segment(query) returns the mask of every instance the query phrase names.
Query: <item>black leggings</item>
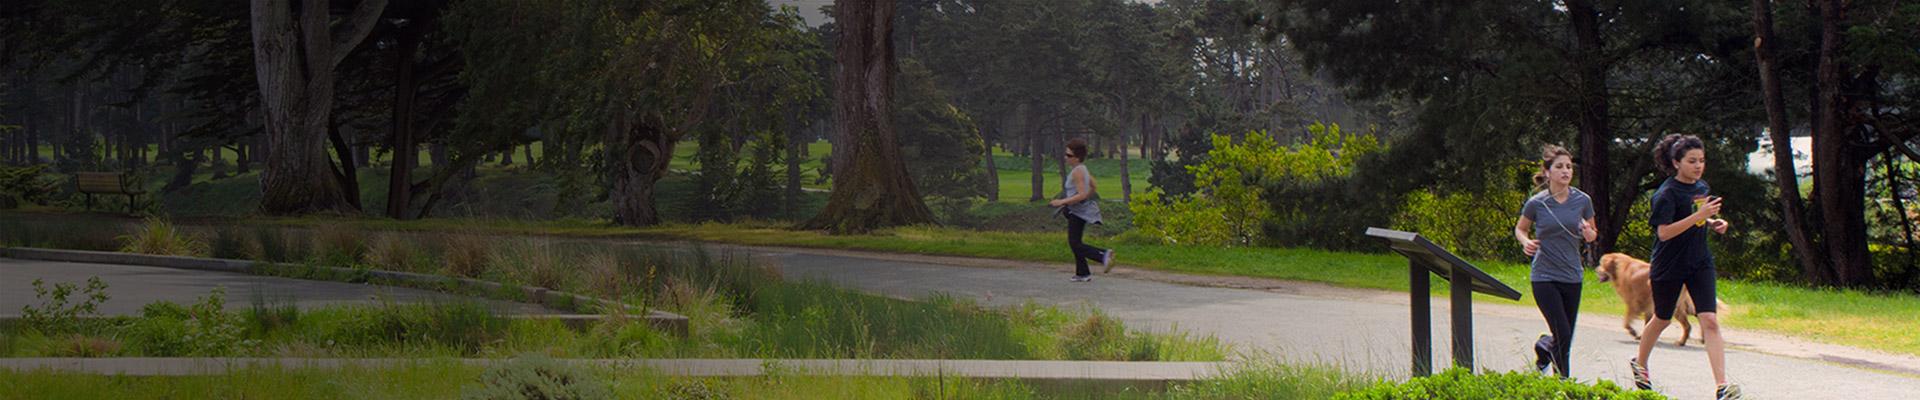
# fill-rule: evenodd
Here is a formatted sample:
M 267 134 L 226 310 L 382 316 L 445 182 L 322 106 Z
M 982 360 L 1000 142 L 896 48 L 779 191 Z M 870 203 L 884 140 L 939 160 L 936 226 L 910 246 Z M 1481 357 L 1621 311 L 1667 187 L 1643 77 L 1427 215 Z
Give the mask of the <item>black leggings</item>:
M 1716 313 L 1716 271 L 1712 268 L 1702 268 L 1680 279 L 1665 281 L 1651 281 L 1651 287 L 1655 317 L 1664 320 L 1673 319 L 1680 294 L 1683 287 L 1691 297 L 1695 313 Z
M 1537 305 L 1548 324 L 1550 332 L 1553 338 L 1552 361 L 1561 377 L 1569 377 L 1569 355 L 1581 297 L 1581 285 L 1577 283 L 1545 282 L 1532 282 L 1533 293 Z
M 1069 246 L 1075 257 L 1076 267 L 1076 276 L 1086 276 L 1091 275 L 1087 260 L 1103 260 L 1106 250 L 1085 244 L 1082 239 L 1087 222 L 1067 211 L 1066 216 L 1068 223 L 1068 234 Z

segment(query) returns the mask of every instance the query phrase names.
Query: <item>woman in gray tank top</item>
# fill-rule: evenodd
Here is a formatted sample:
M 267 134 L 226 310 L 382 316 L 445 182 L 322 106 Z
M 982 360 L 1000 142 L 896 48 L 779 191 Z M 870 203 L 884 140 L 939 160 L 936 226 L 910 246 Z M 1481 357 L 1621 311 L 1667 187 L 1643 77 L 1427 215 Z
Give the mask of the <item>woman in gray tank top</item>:
M 1594 215 L 1589 196 L 1570 185 L 1574 169 L 1571 153 L 1558 146 L 1548 145 L 1543 148 L 1541 170 L 1534 176 L 1535 186 L 1545 188 L 1527 199 L 1514 229 L 1515 238 L 1520 242 L 1523 252 L 1532 258 L 1530 279 L 1536 304 L 1547 322 L 1550 334 L 1544 334 L 1535 343 L 1536 367 L 1543 373 L 1550 373 L 1555 369 L 1562 378 L 1570 376 L 1568 358 L 1579 307 L 1583 270 L 1580 244 L 1598 239 Z
M 1088 260 L 1099 260 L 1103 266 L 1103 272 L 1111 272 L 1114 251 L 1085 244 L 1082 240 L 1086 224 L 1091 223 L 1100 224 L 1101 220 L 1093 179 L 1084 164 L 1084 159 L 1088 151 L 1086 141 L 1076 138 L 1066 144 L 1067 152 L 1064 156 L 1068 165 L 1072 168 L 1063 184 L 1063 193 L 1062 198 L 1050 201 L 1049 205 L 1058 208 L 1064 207 L 1062 211 L 1068 221 L 1068 240 L 1070 249 L 1074 255 L 1076 266 L 1075 274 L 1070 280 L 1074 282 L 1087 282 L 1091 280 Z

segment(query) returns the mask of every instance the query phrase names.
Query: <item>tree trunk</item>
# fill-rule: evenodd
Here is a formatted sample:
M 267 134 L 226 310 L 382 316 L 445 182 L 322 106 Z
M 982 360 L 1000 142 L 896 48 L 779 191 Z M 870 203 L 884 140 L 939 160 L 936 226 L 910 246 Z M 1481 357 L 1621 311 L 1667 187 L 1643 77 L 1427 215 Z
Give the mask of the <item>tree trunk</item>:
M 26 133 L 26 149 L 27 165 L 36 165 L 41 163 L 38 149 L 40 142 L 39 132 L 42 128 L 34 123 L 34 115 L 30 113 L 26 117 L 27 122 L 23 127 Z
M 451 164 L 451 157 L 445 143 L 436 143 L 428 145 L 429 161 L 430 165 L 436 169 L 445 168 Z
M 314 179 L 333 172 L 326 149 L 334 94 L 333 68 L 365 38 L 385 8 L 387 0 L 362 0 L 341 24 L 338 31 L 329 27 L 328 1 L 301 1 L 297 20 L 290 0 L 252 0 L 250 13 L 256 75 L 261 93 L 269 142 L 262 182 L 261 211 L 274 215 L 354 211 L 355 207 L 338 179 Z
M 1027 155 L 1030 160 L 1031 180 L 1031 194 L 1029 202 L 1039 202 L 1047 200 L 1045 192 L 1044 166 L 1042 152 L 1043 146 L 1041 145 L 1044 135 L 1038 131 L 1036 121 L 1037 117 L 1030 111 L 1026 113 L 1026 123 L 1023 127 L 1027 132 Z
M 209 150 L 211 153 L 210 165 L 211 173 L 210 179 L 218 180 L 230 177 L 230 172 L 224 165 L 224 147 L 217 145 Z
M 1067 140 L 1066 134 L 1064 129 L 1057 129 L 1053 131 L 1055 132 L 1049 147 L 1051 151 L 1043 152 L 1043 154 L 1049 154 L 1048 157 L 1054 160 L 1056 164 L 1056 169 L 1062 183 L 1066 182 L 1068 176 L 1070 172 L 1066 165 L 1064 156 L 1065 148 L 1065 144 Z M 1088 159 L 1082 158 L 1083 163 Z M 1091 146 L 1088 151 L 1091 152 Z
M 1897 150 L 1889 149 L 1884 156 L 1886 168 L 1886 177 L 1888 189 L 1895 211 L 1899 216 L 1898 222 L 1901 228 L 1902 239 L 1907 257 L 1907 262 L 1898 269 L 1904 275 L 1898 282 L 1910 282 L 1911 275 L 1919 271 L 1914 270 L 1915 255 L 1920 249 L 1916 249 L 1913 225 L 1904 200 L 1903 190 L 1899 183 L 1902 177 L 1899 171 L 1898 160 L 1901 156 Z M 1896 144 L 1897 147 L 1905 144 Z
M 880 227 L 934 222 L 931 212 L 924 204 L 908 173 L 895 137 L 892 116 L 892 84 L 896 68 L 891 38 L 896 2 L 891 0 L 837 0 L 834 19 L 843 26 L 836 51 L 835 88 L 835 116 L 843 136 L 851 140 L 852 154 L 835 154 L 849 158 L 845 169 L 836 168 L 837 175 L 825 210 L 802 226 L 807 229 L 827 229 L 837 233 L 862 233 Z
M 534 154 L 534 143 L 530 142 L 524 148 L 524 159 L 526 164 L 530 167 L 536 166 L 536 160 Z
M 992 202 L 998 201 L 999 189 L 999 174 L 996 162 L 995 152 L 993 151 L 994 141 L 987 141 L 987 151 L 985 156 L 986 168 L 988 175 L 984 190 L 987 201 Z M 997 132 L 995 138 L 1000 137 Z
M 162 191 L 169 193 L 173 192 L 189 187 L 192 182 L 192 178 L 200 161 L 196 157 L 198 152 L 181 150 L 170 153 L 176 166 L 176 172 L 170 181 L 163 187 Z
M 782 204 L 782 213 L 790 218 L 797 213 L 798 202 L 803 193 L 801 171 L 801 161 L 805 144 L 805 135 L 789 134 L 786 138 L 786 184 L 784 198 Z M 790 113 L 784 117 L 786 131 L 793 132 L 798 119 Z
M 1814 187 L 1816 205 L 1821 210 L 1823 241 L 1834 271 L 1835 283 L 1847 286 L 1864 286 L 1874 282 L 1865 234 L 1864 207 L 1866 166 L 1863 158 L 1850 146 L 1846 129 L 1848 118 L 1842 111 L 1851 104 L 1842 93 L 1846 67 L 1841 61 L 1843 46 L 1842 39 L 1845 4 L 1840 0 L 1820 0 L 1821 32 L 1817 81 L 1820 104 L 1813 137 Z
M 352 145 L 346 141 L 344 127 L 330 127 L 329 132 L 329 140 L 334 146 L 333 154 L 337 156 L 339 162 L 335 163 L 330 160 L 329 170 L 333 171 L 338 182 L 349 205 L 355 210 L 362 209 L 357 174 L 358 169 L 353 159 L 354 150 Z
M 246 143 L 250 140 L 244 138 L 235 144 L 236 156 L 236 174 L 244 174 L 250 171 L 252 159 L 252 154 L 251 147 Z
M 1120 170 L 1120 183 L 1123 195 L 1122 202 L 1131 204 L 1131 195 L 1132 189 L 1130 176 L 1128 142 L 1130 135 L 1127 135 L 1127 129 L 1120 130 L 1121 136 L 1119 140 Z M 1137 129 L 1144 134 L 1146 118 L 1143 113 L 1134 115 L 1140 124 Z
M 1803 272 L 1802 279 L 1817 284 L 1824 284 L 1832 280 L 1829 267 L 1824 264 L 1823 252 L 1813 244 L 1810 233 L 1804 225 L 1805 215 L 1797 178 L 1797 169 L 1794 164 L 1791 126 L 1788 122 L 1783 91 L 1779 79 L 1779 66 L 1775 61 L 1776 42 L 1774 36 L 1771 0 L 1752 0 L 1755 54 L 1768 118 L 1768 128 L 1774 154 L 1774 175 L 1782 217 L 1792 250 Z
M 1574 61 L 1578 76 L 1576 83 L 1581 166 L 1579 170 L 1581 185 L 1591 198 L 1592 206 L 1597 210 L 1612 210 L 1614 199 L 1636 199 L 1638 194 L 1624 195 L 1613 191 L 1613 176 L 1609 159 L 1609 147 L 1613 141 L 1609 123 L 1610 114 L 1606 75 L 1608 68 L 1602 54 L 1604 46 L 1599 36 L 1597 13 L 1591 0 L 1571 0 L 1566 2 L 1577 48 Z M 1591 254 L 1596 255 L 1612 252 L 1625 221 L 1608 214 L 1600 214 L 1597 219 L 1599 238 Z M 1627 185 L 1626 189 L 1637 190 L 1637 185 Z
M 412 200 L 410 188 L 412 178 L 411 173 L 417 162 L 418 147 L 414 137 L 413 113 L 418 87 L 414 77 L 417 50 L 421 40 L 420 24 L 409 24 L 399 32 L 395 50 L 395 87 L 390 120 L 390 146 L 394 152 L 389 177 L 389 196 L 384 210 L 388 218 L 405 219 Z
M 613 203 L 616 224 L 632 226 L 649 226 L 659 224 L 662 220 L 655 206 L 654 195 L 655 184 L 666 174 L 676 141 L 662 122 L 645 120 L 636 117 L 630 112 L 616 112 L 616 118 L 609 126 L 606 151 L 612 187 L 609 194 Z

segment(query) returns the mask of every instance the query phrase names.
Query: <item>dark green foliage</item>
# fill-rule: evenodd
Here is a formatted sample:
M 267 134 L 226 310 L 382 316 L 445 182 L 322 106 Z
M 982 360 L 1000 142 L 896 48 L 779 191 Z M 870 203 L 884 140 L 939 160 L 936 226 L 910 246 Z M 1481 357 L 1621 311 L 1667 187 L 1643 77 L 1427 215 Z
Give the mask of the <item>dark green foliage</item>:
M 915 60 L 900 61 L 900 70 L 896 78 L 896 102 L 893 111 L 897 139 L 910 176 L 922 195 L 952 198 L 985 197 L 987 190 L 998 190 L 994 183 L 989 181 L 982 161 L 988 150 L 973 119 L 950 102 L 947 95 L 935 85 L 932 72 Z
M 48 173 L 48 165 L 41 164 L 16 167 L 8 166 L 0 166 L 0 197 L 5 197 L 9 200 L 15 201 L 14 206 L 27 203 L 46 205 L 59 193 L 59 185 L 57 180 Z

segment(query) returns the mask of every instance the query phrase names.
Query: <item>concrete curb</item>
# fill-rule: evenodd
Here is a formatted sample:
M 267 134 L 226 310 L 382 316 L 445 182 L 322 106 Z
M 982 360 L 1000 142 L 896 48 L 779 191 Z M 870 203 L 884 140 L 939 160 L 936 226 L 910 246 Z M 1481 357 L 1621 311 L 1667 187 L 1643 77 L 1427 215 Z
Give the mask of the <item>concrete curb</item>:
M 940 377 L 1058 381 L 1094 380 L 1157 383 L 1211 379 L 1231 373 L 1239 364 L 1228 362 L 1131 362 L 1107 361 L 970 360 L 689 359 L 562 359 L 557 361 L 574 365 L 621 369 L 647 369 L 663 375 L 690 377 L 726 377 L 774 375 Z M 265 367 L 294 368 L 383 368 L 425 363 L 450 361 L 472 366 L 486 367 L 509 361 L 505 359 L 331 359 L 305 358 L 17 358 L 0 360 L 0 369 L 23 372 L 48 371 L 137 376 L 170 376 L 217 375 L 240 369 Z
M 6 247 L 0 249 L 0 257 L 31 260 L 147 266 L 207 271 L 264 275 L 262 270 L 266 268 L 308 268 L 300 265 L 236 260 L 93 251 Z M 335 267 L 312 267 L 319 270 L 339 274 L 363 274 L 374 279 L 414 284 L 424 287 L 437 287 L 451 283 L 461 289 L 484 293 L 517 293 L 532 303 L 564 310 L 577 310 L 582 305 L 591 305 L 604 309 L 623 307 L 629 311 L 643 311 L 636 307 L 613 301 L 561 291 L 529 286 L 516 286 L 483 280 L 384 270 L 364 270 Z M 689 333 L 688 317 L 658 310 L 645 310 L 646 314 L 640 318 L 651 326 L 683 337 Z M 571 314 L 565 315 L 526 318 L 556 319 L 571 327 L 582 328 L 611 316 L 598 314 Z

